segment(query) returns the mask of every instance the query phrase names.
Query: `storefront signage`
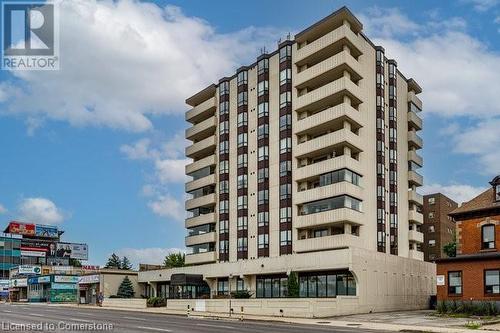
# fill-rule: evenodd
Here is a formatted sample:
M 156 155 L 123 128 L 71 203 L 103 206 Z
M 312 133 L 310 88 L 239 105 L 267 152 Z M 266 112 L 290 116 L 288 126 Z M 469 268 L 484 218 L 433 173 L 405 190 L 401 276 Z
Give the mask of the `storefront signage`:
M 43 276 L 39 277 L 34 277 L 28 278 L 28 283 L 29 285 L 38 284 L 50 283 L 50 276 Z
M 23 279 L 14 279 L 10 280 L 10 287 L 15 287 L 13 288 L 20 287 L 27 287 L 28 283 L 27 279 L 25 278 L 21 278 Z
M 0 280 L 0 292 L 3 292 L 8 291 L 9 287 L 9 280 Z
M 58 236 L 58 229 L 57 227 L 41 225 L 36 225 L 35 228 L 35 235 L 39 237 L 53 238 L 57 238 Z
M 98 275 L 89 275 L 85 276 L 80 276 L 79 283 L 80 284 L 95 284 L 100 282 L 100 276 Z
M 59 283 L 73 283 L 75 284 L 79 282 L 79 277 L 77 276 L 54 276 L 54 282 Z
M 82 265 L 82 269 L 84 270 L 91 271 L 96 271 L 100 270 L 100 266 L 90 265 Z
M 18 274 L 40 274 L 41 272 L 41 266 L 39 265 L 20 265 L 18 269 Z
M 78 289 L 78 285 L 77 284 L 63 283 L 52 283 L 51 286 L 52 289 L 59 290 L 76 290 Z
M 14 234 L 29 236 L 35 236 L 36 233 L 35 228 L 36 230 L 35 224 L 29 224 L 17 222 L 10 222 L 9 225 L 8 229 L 9 233 Z
M 444 286 L 445 284 L 445 276 L 443 275 L 438 275 L 437 274 L 436 279 L 437 286 Z
M 88 248 L 87 244 L 67 243 L 58 243 L 56 251 L 57 257 L 62 258 L 69 258 L 81 260 L 88 260 Z
M 46 256 L 46 252 L 40 251 L 31 251 L 21 250 L 21 256 L 28 257 L 44 257 Z

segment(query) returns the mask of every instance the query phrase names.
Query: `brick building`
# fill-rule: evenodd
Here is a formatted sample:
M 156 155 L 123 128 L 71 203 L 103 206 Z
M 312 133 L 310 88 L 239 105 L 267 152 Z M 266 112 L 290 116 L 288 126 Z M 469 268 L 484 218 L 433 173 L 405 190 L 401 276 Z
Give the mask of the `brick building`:
M 437 259 L 447 257 L 443 250 L 444 245 L 454 241 L 455 231 L 455 223 L 449 214 L 458 207 L 457 203 L 441 193 L 435 193 L 424 196 L 423 211 L 423 219 L 424 223 L 421 229 L 424 235 L 424 242 L 422 245 L 422 250 L 424 253 L 424 261 L 433 261 Z
M 438 300 L 500 300 L 500 176 L 496 176 L 490 183 L 491 187 L 480 195 L 451 212 L 450 216 L 456 221 L 457 243 L 457 256 L 453 258 L 445 258 L 436 260 L 437 266 L 437 277 L 438 285 L 437 290 Z

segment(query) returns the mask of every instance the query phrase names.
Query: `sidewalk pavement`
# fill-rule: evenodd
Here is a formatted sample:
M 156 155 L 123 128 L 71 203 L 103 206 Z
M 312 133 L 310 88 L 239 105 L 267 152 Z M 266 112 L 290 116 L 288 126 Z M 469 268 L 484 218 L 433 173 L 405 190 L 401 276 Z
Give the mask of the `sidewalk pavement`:
M 228 320 L 240 320 L 273 321 L 309 325 L 315 325 L 352 328 L 357 327 L 365 329 L 387 331 L 410 332 L 456 333 L 471 333 L 471 329 L 466 328 L 465 324 L 472 320 L 465 318 L 448 318 L 431 316 L 432 311 L 405 311 L 354 315 L 329 318 L 297 318 L 270 316 L 265 316 L 243 315 L 243 318 L 238 314 L 230 315 L 226 313 L 192 312 L 189 315 L 194 318 L 208 318 Z M 187 315 L 186 311 L 174 310 L 168 310 L 165 308 L 141 308 L 103 307 L 107 310 L 117 310 L 172 315 Z M 500 323 L 482 326 L 480 330 L 488 332 L 496 332 L 500 331 Z M 63 306 L 79 307 L 98 310 L 103 309 L 98 307 L 85 305 L 67 304 Z M 62 306 L 60 305 L 52 304 L 52 306 Z

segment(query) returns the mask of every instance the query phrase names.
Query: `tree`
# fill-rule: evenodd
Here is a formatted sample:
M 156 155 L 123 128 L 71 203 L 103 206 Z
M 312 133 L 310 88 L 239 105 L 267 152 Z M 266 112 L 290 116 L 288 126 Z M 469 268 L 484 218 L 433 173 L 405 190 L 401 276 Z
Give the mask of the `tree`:
M 117 296 L 123 298 L 131 298 L 134 296 L 135 292 L 132 283 L 128 277 L 127 275 L 123 280 L 119 287 L 117 292 Z
M 455 241 L 448 243 L 444 245 L 443 250 L 449 258 L 450 257 L 456 257 L 456 245 L 457 247 L 456 241 Z
M 165 259 L 164 264 L 166 268 L 183 267 L 185 266 L 185 254 L 180 252 L 176 253 L 171 253 L 167 255 Z
M 131 270 L 133 266 L 129 260 L 126 256 L 124 256 L 121 262 L 121 268 L 119 269 L 126 270 Z
M 105 268 L 108 268 L 121 269 L 122 265 L 122 262 L 120 258 L 114 253 L 108 258 L 107 265 L 106 263 Z
M 77 267 L 82 267 L 82 265 L 80 261 L 81 260 L 70 258 L 69 263 L 70 266 Z
M 293 272 L 292 271 L 288 277 L 287 286 L 288 284 L 288 297 L 295 298 L 299 297 L 299 285 L 298 280 L 297 273 Z

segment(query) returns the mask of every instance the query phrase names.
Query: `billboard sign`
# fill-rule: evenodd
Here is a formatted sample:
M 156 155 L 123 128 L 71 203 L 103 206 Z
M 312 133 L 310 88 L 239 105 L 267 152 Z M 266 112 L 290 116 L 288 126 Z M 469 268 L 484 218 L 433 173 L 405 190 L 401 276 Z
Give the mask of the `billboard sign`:
M 24 257 L 44 257 L 46 256 L 46 252 L 40 251 L 34 251 L 28 250 L 30 251 L 25 250 L 21 250 L 21 256 Z
M 21 265 L 20 267 L 19 265 L 18 272 L 20 274 L 41 274 L 41 266 L 39 265 Z
M 69 258 L 81 260 L 88 260 L 88 248 L 87 244 L 67 243 L 58 243 L 56 251 L 57 257 L 62 258 Z
M 36 225 L 35 228 L 35 235 L 38 237 L 53 238 L 57 238 L 58 236 L 58 229 L 57 227 L 42 225 Z
M 77 276 L 54 276 L 54 282 L 57 283 L 71 283 L 75 284 L 79 282 L 79 277 Z
M 33 236 L 37 235 L 35 230 L 36 228 L 35 224 L 30 224 L 18 222 L 13 221 L 9 223 L 9 228 L 8 226 L 9 233 L 14 234 L 24 235 L 27 236 Z
M 27 278 L 23 278 L 19 279 L 14 279 L 10 280 L 10 287 L 14 288 L 21 287 L 27 287 L 28 283 L 28 282 Z

